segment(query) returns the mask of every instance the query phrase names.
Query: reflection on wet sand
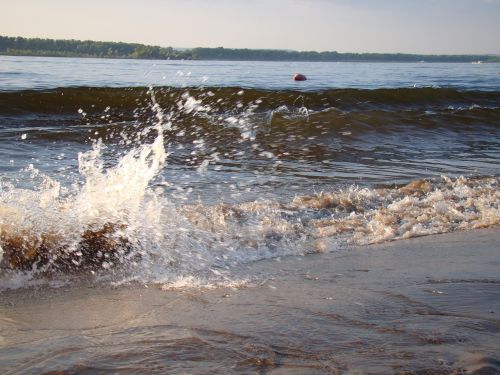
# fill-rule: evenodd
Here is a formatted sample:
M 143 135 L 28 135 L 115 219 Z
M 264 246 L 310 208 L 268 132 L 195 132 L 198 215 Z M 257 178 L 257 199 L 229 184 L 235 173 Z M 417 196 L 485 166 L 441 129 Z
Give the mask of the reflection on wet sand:
M 500 312 L 497 248 L 498 228 L 426 237 L 305 257 L 262 261 L 234 271 L 240 274 L 258 275 L 244 287 L 211 289 L 185 288 L 169 290 L 160 285 L 95 288 L 91 284 L 57 289 L 4 292 L 1 305 L 2 341 L 0 364 L 6 371 L 32 373 L 54 371 L 89 374 L 98 372 L 131 373 L 272 373 L 331 373 L 438 374 L 461 373 L 479 374 L 500 372 L 498 353 L 500 322 L 497 316 Z

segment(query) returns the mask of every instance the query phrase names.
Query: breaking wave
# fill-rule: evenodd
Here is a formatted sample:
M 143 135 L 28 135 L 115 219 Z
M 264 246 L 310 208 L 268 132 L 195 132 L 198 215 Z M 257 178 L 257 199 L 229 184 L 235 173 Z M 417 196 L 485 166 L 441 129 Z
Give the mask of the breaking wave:
M 447 89 L 337 90 L 318 93 L 302 93 L 298 103 L 297 93 L 244 90 L 238 88 L 194 89 L 188 94 L 177 89 L 100 89 L 70 88 L 43 92 L 0 93 L 1 113 L 78 113 L 82 121 L 91 121 L 94 112 L 96 121 L 112 122 L 117 110 L 136 119 L 136 126 L 117 128 L 123 150 L 112 164 L 105 157 L 106 145 L 100 137 L 94 141 L 92 149 L 78 154 L 79 180 L 68 186 L 31 166 L 24 171 L 32 188 L 23 189 L 10 181 L 0 181 L 0 244 L 1 264 L 0 289 L 15 288 L 50 279 L 57 275 L 73 276 L 90 275 L 99 280 L 118 282 L 168 282 L 176 285 L 197 276 L 215 282 L 237 282 L 228 273 L 233 266 L 267 258 L 327 251 L 348 245 L 363 245 L 438 233 L 494 226 L 500 223 L 500 193 L 498 177 L 471 177 L 419 179 L 400 186 L 347 186 L 280 199 L 248 198 L 239 203 L 211 203 L 173 200 L 164 186 L 175 185 L 175 181 L 158 181 L 161 172 L 168 167 L 167 141 L 171 132 L 184 133 L 185 129 L 178 126 L 188 116 L 197 116 L 191 142 L 196 146 L 212 134 L 203 125 L 204 116 L 225 113 L 218 120 L 230 128 L 238 128 L 235 136 L 240 142 L 258 137 L 247 118 L 265 109 L 266 120 L 275 127 L 286 126 L 289 131 L 297 120 L 313 122 L 326 115 L 325 123 L 335 123 L 332 119 L 352 121 L 365 110 L 373 124 L 388 130 L 392 124 L 382 117 L 389 107 L 405 112 L 406 120 L 414 118 L 415 126 L 425 126 L 419 106 L 431 104 L 444 116 L 464 116 L 462 112 L 485 117 L 481 111 L 497 116 L 500 93 L 461 92 Z M 198 169 L 218 160 L 212 155 L 202 159 Z M 466 110 L 450 109 L 450 104 L 470 106 Z M 301 129 L 291 135 L 309 131 Z M 360 121 L 362 127 L 371 123 Z

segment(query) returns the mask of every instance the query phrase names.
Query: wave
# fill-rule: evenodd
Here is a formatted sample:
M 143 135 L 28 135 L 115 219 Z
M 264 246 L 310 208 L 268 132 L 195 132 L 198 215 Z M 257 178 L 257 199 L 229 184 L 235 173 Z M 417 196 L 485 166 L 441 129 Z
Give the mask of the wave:
M 44 194 L 13 191 L 3 195 L 0 205 L 0 242 L 3 255 L 2 267 L 13 270 L 35 270 L 39 273 L 107 270 L 118 265 L 140 265 L 143 272 L 153 262 L 163 268 L 162 277 L 166 273 L 190 277 L 198 271 L 222 269 L 241 263 L 285 255 L 321 252 L 344 245 L 364 245 L 439 233 L 495 226 L 500 225 L 500 178 L 495 177 L 430 180 L 416 180 L 406 185 L 371 188 L 351 187 L 296 197 L 290 201 L 259 200 L 238 204 L 203 205 L 202 203 L 173 206 L 165 199 L 152 196 L 144 200 L 145 190 L 121 191 L 111 184 L 113 173 L 91 189 L 91 193 L 85 188 L 81 190 L 80 195 L 68 200 L 54 194 L 53 186 Z M 114 184 L 123 184 L 122 178 L 118 178 Z M 110 194 L 96 189 L 105 187 Z M 87 211 L 81 211 L 82 204 L 87 206 Z M 40 210 L 40 206 L 52 209 Z
M 225 112 L 252 105 L 262 111 L 274 110 L 282 106 L 303 107 L 317 111 L 329 108 L 335 108 L 346 111 L 352 111 L 364 109 L 374 110 L 423 109 L 441 108 L 500 107 L 500 92 L 472 91 L 464 91 L 446 88 L 429 88 L 361 89 L 333 89 L 310 92 L 287 90 L 262 90 L 239 87 L 213 87 L 209 88 L 197 87 L 178 88 L 170 87 L 155 87 L 158 103 L 164 108 L 174 108 L 187 94 L 195 99 L 194 105 L 210 107 L 212 112 Z M 80 108 L 88 115 L 111 111 L 126 114 L 134 111 L 143 104 L 149 103 L 148 88 L 144 87 L 115 88 L 103 87 L 75 87 L 47 90 L 31 90 L 8 92 L 0 92 L 0 114 L 18 115 L 34 113 L 49 114 L 76 114 Z
M 191 141 L 202 136 L 215 140 L 221 137 L 229 144 L 242 136 L 248 139 L 265 138 L 267 142 L 282 142 L 284 137 L 295 137 L 299 139 L 329 135 L 339 137 L 362 135 L 370 132 L 404 132 L 408 134 L 421 131 L 445 129 L 459 133 L 465 129 L 484 129 L 487 135 L 500 126 L 500 93 L 463 91 L 430 88 L 359 90 L 353 89 L 331 90 L 317 92 L 275 91 L 235 88 L 183 88 L 160 87 L 154 89 L 158 103 L 175 121 L 171 131 L 164 133 L 168 140 Z M 65 88 L 47 91 L 0 92 L 0 137 L 18 137 L 20 131 L 29 135 L 29 139 L 64 140 L 87 142 L 89 137 L 110 139 L 122 132 L 137 132 L 138 128 L 151 125 L 155 120 L 155 115 L 150 106 L 148 88 Z

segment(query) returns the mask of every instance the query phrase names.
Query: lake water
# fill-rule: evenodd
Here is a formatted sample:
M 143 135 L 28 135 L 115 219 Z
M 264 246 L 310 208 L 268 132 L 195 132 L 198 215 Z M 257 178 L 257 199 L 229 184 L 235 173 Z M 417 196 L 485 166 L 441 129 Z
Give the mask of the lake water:
M 333 313 L 310 314 L 304 305 L 296 312 L 294 329 L 308 331 L 306 347 L 294 348 L 290 332 L 281 337 L 280 346 L 261 347 L 271 358 L 233 332 L 200 330 L 196 315 L 204 309 L 183 294 L 175 303 L 155 292 L 147 303 L 154 312 L 157 298 L 167 301 L 154 321 L 160 322 L 173 310 L 179 318 L 189 310 L 194 318 L 174 326 L 155 326 L 142 306 L 132 320 L 110 323 L 116 316 L 113 287 L 120 287 L 120 304 L 129 298 L 139 304 L 142 286 L 169 289 L 258 286 L 279 270 L 270 260 L 315 253 L 342 251 L 350 246 L 374 244 L 432 234 L 499 226 L 500 220 L 500 64 L 436 64 L 149 61 L 18 57 L 0 57 L 0 294 L 7 296 L 0 312 L 0 335 L 0 363 L 13 371 L 36 373 L 49 369 L 83 373 L 143 371 L 173 369 L 203 373 L 203 363 L 214 358 L 223 358 L 209 367 L 215 372 L 277 371 L 285 361 L 295 373 L 327 370 L 316 362 L 329 360 L 332 340 L 340 340 L 338 348 L 369 361 L 390 333 L 393 346 L 381 360 L 379 369 L 402 368 L 406 357 L 421 365 L 435 340 L 428 330 L 457 329 L 457 316 L 436 313 L 416 286 L 427 268 L 423 265 L 407 286 L 426 306 L 402 298 L 386 283 L 382 307 L 379 296 L 366 292 L 374 280 L 356 276 L 356 296 L 373 307 L 373 315 L 348 299 L 354 284 L 343 278 L 336 290 L 344 298 Z M 239 324 L 240 329 L 274 337 L 285 327 L 279 319 L 299 309 L 291 305 L 285 310 L 274 303 L 295 288 L 286 281 L 275 297 L 264 291 L 252 298 L 275 302 L 267 307 L 270 321 L 265 325 Z M 384 309 L 414 312 L 414 321 L 404 323 L 406 312 L 397 318 L 406 330 L 380 327 L 358 340 L 377 318 L 389 327 L 396 318 Z M 482 344 L 480 363 L 497 364 L 489 357 L 495 340 L 470 333 L 470 339 Z M 90 343 L 104 343 L 100 337 L 123 337 L 123 343 L 101 357 Z M 244 299 L 253 291 L 242 293 L 243 304 L 228 304 L 245 316 L 261 317 L 256 307 Z M 303 284 L 304 298 L 294 305 L 316 303 L 318 295 L 331 289 L 316 289 Z M 453 334 L 441 334 L 448 346 L 441 350 L 452 358 L 463 336 Z M 47 323 L 47 332 L 41 322 L 26 332 L 15 314 Z M 64 329 L 79 334 L 62 334 L 57 323 L 62 311 L 72 311 Z M 360 254 L 344 272 L 364 272 Z M 494 281 L 487 285 L 479 284 L 481 294 L 494 296 Z M 405 279 L 404 263 L 394 261 L 398 279 Z M 442 316 L 439 321 L 421 320 L 421 312 Z M 40 301 L 30 306 L 32 289 L 43 293 Z M 484 318 L 485 330 L 494 333 L 498 324 Z M 460 315 L 462 324 L 476 324 L 479 318 Z M 304 83 L 291 80 L 296 71 L 309 77 Z M 332 283 L 343 275 L 322 270 Z M 75 288 L 57 300 L 57 288 Z M 407 354 L 398 351 L 402 343 L 411 343 Z M 228 322 L 233 318 L 227 311 L 218 318 Z M 371 257 L 370 267 L 386 261 Z M 166 340 L 171 358 L 164 362 Z M 335 359 L 328 368 L 343 368 Z M 200 343 L 206 342 L 206 352 L 199 353 Z M 489 307 L 486 296 L 477 305 Z M 77 358 L 86 358 L 86 365 L 79 366 Z M 425 251 L 416 244 L 411 253 Z M 185 328 L 193 334 L 185 342 Z M 107 313 L 100 314 L 98 306 L 105 306 Z M 29 357 L 40 359 L 20 364 Z
M 0 57 L 0 144 L 1 222 L 5 265 L 30 271 L 30 278 L 51 269 L 84 268 L 88 265 L 109 268 L 125 262 L 124 280 L 134 276 L 150 281 L 207 272 L 214 266 L 228 268 L 232 265 L 280 255 L 307 253 L 310 240 L 324 237 L 336 245 L 369 243 L 485 225 L 498 222 L 498 177 L 500 173 L 500 64 L 405 64 L 161 61 L 9 57 Z M 180 266 L 145 270 L 141 262 L 153 256 Z M 290 77 L 298 70 L 310 78 L 304 82 L 294 82 Z M 98 249 L 109 245 L 112 256 Z
M 123 60 L 83 58 L 57 58 L 0 56 L 0 67 L 1 91 L 9 91 L 27 89 L 46 89 L 79 86 L 103 87 L 162 86 L 202 86 L 215 87 L 226 86 L 262 89 L 284 89 L 308 91 L 337 88 L 376 89 L 381 88 L 439 87 L 474 90 L 498 91 L 500 84 L 500 64 L 404 63 L 366 63 L 290 62 L 204 61 L 177 61 Z M 308 77 L 308 82 L 295 82 L 289 78 L 296 72 L 301 72 Z

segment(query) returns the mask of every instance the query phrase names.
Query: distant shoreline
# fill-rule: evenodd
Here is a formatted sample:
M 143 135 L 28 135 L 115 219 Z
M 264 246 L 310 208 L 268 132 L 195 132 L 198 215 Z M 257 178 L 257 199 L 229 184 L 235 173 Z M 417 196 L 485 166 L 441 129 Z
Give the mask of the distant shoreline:
M 406 61 L 388 60 L 308 60 L 275 60 L 253 59 L 232 59 L 226 58 L 202 59 L 162 58 L 144 58 L 124 57 L 92 56 L 81 55 L 77 56 L 34 54 L 27 54 L 7 53 L 3 52 L 0 52 L 0 56 L 15 57 L 36 57 L 59 58 L 97 59 L 108 60 L 131 60 L 135 61 L 139 60 L 160 61 L 220 61 L 235 62 L 239 61 L 272 62 L 292 62 L 345 63 L 398 63 L 402 64 L 423 63 L 440 63 L 463 64 L 483 64 L 500 63 L 500 59 L 496 60 L 479 61 L 475 60 L 469 61 L 416 61 L 410 60 Z
M 196 48 L 179 50 L 171 47 L 162 47 L 131 43 L 49 39 L 14 37 L 0 36 L 0 55 L 9 56 L 67 57 L 80 58 L 134 59 L 153 60 L 239 61 L 277 61 L 300 62 L 398 62 L 413 63 L 424 62 L 431 63 L 435 62 L 452 63 L 485 63 L 500 62 L 500 55 L 433 55 L 390 53 L 339 53 L 335 51 L 326 52 L 261 49 L 233 49 L 220 47 L 214 48 Z

